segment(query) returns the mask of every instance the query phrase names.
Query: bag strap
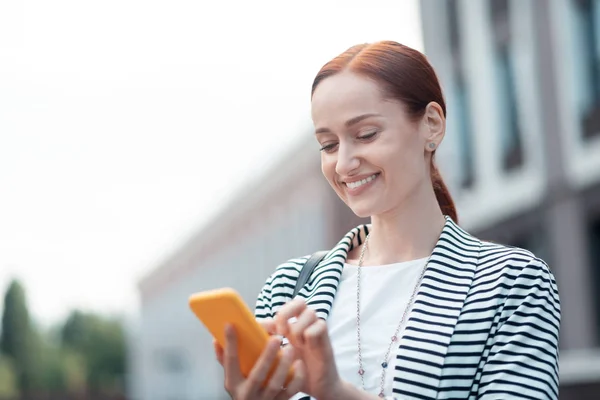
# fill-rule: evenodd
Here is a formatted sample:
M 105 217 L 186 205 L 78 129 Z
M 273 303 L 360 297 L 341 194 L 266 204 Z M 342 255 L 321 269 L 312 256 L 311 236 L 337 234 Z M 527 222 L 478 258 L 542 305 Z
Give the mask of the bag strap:
M 318 264 L 322 261 L 325 256 L 329 251 L 323 250 L 313 253 L 303 266 L 300 272 L 300 274 L 296 282 L 293 293 L 292 298 L 296 296 L 300 290 L 308 281 L 312 273 Z

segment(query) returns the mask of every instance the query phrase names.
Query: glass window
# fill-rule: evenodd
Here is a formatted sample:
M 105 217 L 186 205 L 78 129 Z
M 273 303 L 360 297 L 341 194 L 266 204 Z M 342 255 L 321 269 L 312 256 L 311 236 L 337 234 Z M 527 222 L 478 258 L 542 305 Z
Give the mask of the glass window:
M 464 188 L 468 188 L 472 186 L 475 178 L 473 153 L 471 115 L 471 106 L 463 62 L 464 58 L 461 41 L 458 12 L 457 7 L 457 0 L 448 0 L 448 7 L 449 37 L 451 55 L 453 88 L 451 109 L 454 110 L 456 121 L 456 134 L 458 138 L 460 159 L 460 185 Z
M 496 90 L 498 94 L 498 111 L 500 115 L 500 125 L 502 157 L 503 168 L 508 171 L 521 166 L 524 161 L 524 155 L 518 116 L 518 98 L 516 92 L 515 67 L 513 57 L 511 53 L 511 43 L 512 37 L 509 4 L 509 0 L 490 0 L 491 20 L 492 25 Z
M 600 287 L 600 216 L 589 222 L 588 235 L 588 242 L 590 253 L 590 262 L 592 270 L 592 274 L 594 285 L 592 286 L 596 288 Z M 597 331 L 600 335 L 600 290 L 594 290 L 595 298 L 595 307 L 598 317 L 596 318 L 597 324 Z
M 575 87 L 578 118 L 581 125 L 583 137 L 588 138 L 600 134 L 600 0 L 570 0 L 574 2 L 573 25 L 574 32 L 572 45 L 576 53 L 572 60 L 574 68 L 576 82 Z

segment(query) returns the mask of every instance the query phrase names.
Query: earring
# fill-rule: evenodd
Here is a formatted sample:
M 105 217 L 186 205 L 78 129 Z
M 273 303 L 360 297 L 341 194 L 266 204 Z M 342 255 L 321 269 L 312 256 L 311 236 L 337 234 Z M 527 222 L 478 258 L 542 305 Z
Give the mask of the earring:
M 436 144 L 434 143 L 429 143 L 429 147 L 430 149 L 434 149 L 436 146 Z

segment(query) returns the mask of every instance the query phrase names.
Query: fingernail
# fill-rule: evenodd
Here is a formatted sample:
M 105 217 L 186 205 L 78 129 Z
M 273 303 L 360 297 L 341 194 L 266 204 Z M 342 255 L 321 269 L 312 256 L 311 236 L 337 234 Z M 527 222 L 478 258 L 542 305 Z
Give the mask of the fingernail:
M 290 317 L 292 318 L 288 319 L 288 324 L 293 324 L 297 322 L 297 317 Z

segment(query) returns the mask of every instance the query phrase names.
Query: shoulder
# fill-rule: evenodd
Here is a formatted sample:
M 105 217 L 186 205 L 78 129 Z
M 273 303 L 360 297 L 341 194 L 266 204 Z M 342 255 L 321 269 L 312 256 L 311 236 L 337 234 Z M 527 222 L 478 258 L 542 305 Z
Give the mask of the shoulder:
M 480 282 L 494 282 L 505 291 L 519 292 L 525 295 L 531 291 L 543 292 L 555 303 L 559 302 L 557 283 L 550 267 L 545 261 L 528 250 L 516 247 L 491 242 L 481 241 L 479 260 L 475 276 Z
M 561 318 L 561 307 L 557 283 L 551 269 L 545 261 L 526 249 L 484 241 L 478 241 L 477 260 L 474 264 L 474 273 L 462 310 L 464 320 L 472 321 L 473 313 L 495 320 L 494 325 L 498 328 L 503 326 L 512 332 L 519 329 L 536 329 L 540 328 L 552 333 L 552 337 L 557 337 Z
M 311 274 L 307 281 L 303 281 L 303 289 L 318 287 L 320 283 L 329 279 L 338 279 L 341 272 L 341 265 L 343 264 L 342 255 L 336 253 L 332 250 L 326 251 L 319 251 L 312 254 L 290 259 L 278 265 L 266 281 L 263 290 L 282 298 L 291 298 L 293 294 L 303 269 L 312 256 L 316 256 L 315 263 L 311 268 Z M 305 298 L 307 293 L 303 293 Z
M 483 240 L 474 236 L 451 221 L 448 221 L 445 238 L 447 243 L 451 244 L 452 252 L 458 260 L 472 264 L 474 268 L 474 277 L 472 291 L 479 296 L 492 291 L 496 293 L 510 291 L 515 292 L 519 291 L 523 293 L 534 288 L 541 288 L 553 298 L 553 302 L 558 302 L 558 288 L 553 274 L 550 267 L 545 261 L 528 250 L 504 244 Z
M 259 319 L 272 318 L 277 309 L 287 302 L 290 299 L 301 270 L 304 265 L 310 256 L 305 256 L 288 260 L 278 265 L 275 270 L 267 279 L 259 293 L 256 301 L 255 310 L 255 316 Z
M 522 248 L 496 243 L 485 241 L 480 241 L 479 264 L 480 269 L 500 268 L 506 272 L 510 271 L 519 272 L 528 269 L 534 270 L 541 274 L 551 274 L 550 268 L 546 262 L 530 251 Z
M 475 277 L 482 276 L 501 276 L 509 279 L 516 276 L 527 273 L 542 277 L 554 278 L 551 270 L 546 262 L 528 250 L 521 248 L 493 242 L 480 239 L 449 220 L 438 245 L 446 255 L 453 257 L 457 261 L 472 264 L 475 268 Z
M 293 258 L 279 264 L 269 276 L 266 281 L 262 291 L 267 290 L 270 292 L 275 291 L 287 293 L 288 291 L 292 293 L 296 282 L 304 265 L 310 257 L 309 255 Z
M 271 274 L 270 279 L 276 280 L 277 279 L 287 279 L 285 278 L 297 279 L 300 272 L 307 261 L 310 257 L 310 255 L 303 256 L 292 258 L 281 263 L 277 265 L 273 273 Z

